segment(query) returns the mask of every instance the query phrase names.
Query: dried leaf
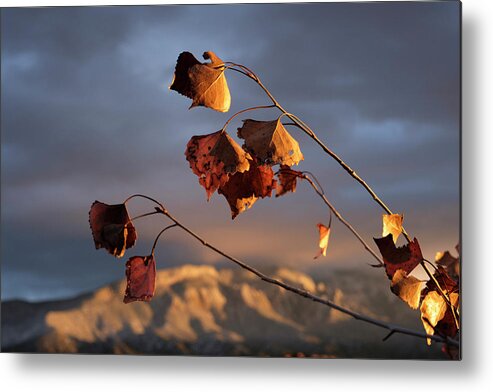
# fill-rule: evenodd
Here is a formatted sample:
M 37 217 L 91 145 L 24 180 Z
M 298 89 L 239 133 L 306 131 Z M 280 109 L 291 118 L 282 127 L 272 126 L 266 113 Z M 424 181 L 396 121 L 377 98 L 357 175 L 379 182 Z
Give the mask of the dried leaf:
M 382 214 L 383 222 L 383 228 L 382 237 L 386 236 L 391 233 L 393 238 L 394 243 L 397 243 L 398 238 L 401 233 L 403 229 L 402 225 L 403 221 L 403 215 L 397 214 Z
M 454 316 L 450 307 L 448 305 L 445 314 L 441 320 L 439 321 L 435 327 L 435 331 L 439 334 L 443 336 L 451 337 L 454 338 L 458 331 Z M 451 293 L 449 296 L 452 305 L 456 310 L 458 315 L 457 309 L 459 302 L 459 293 Z
M 119 258 L 123 257 L 125 250 L 132 247 L 135 243 L 137 238 L 137 234 L 135 228 L 130 220 L 127 209 L 125 204 L 109 205 L 96 201 L 92 205 L 89 214 L 89 221 L 96 249 L 105 248 L 111 254 Z
M 436 280 L 440 286 L 442 290 L 449 294 L 453 293 L 457 293 L 459 290 L 458 282 L 451 278 L 443 267 L 438 266 L 433 275 Z M 438 289 L 433 279 L 429 279 L 427 283 L 426 287 L 428 291 L 438 290 Z
M 317 226 L 319 231 L 319 248 L 320 248 L 314 259 L 316 259 L 322 255 L 326 257 L 326 253 L 328 245 L 330 233 L 330 224 L 326 226 L 318 222 Z
M 155 289 L 156 267 L 154 256 L 134 256 L 129 259 L 126 264 L 126 272 L 127 284 L 123 302 L 128 303 L 136 301 L 150 301 L 154 294 Z
M 413 276 L 409 276 L 404 270 L 398 269 L 394 275 L 392 279 L 391 287 L 391 291 L 395 294 L 405 302 L 413 309 L 417 309 L 420 303 L 421 296 L 421 292 L 423 288 L 423 282 Z
M 276 181 L 274 178 L 274 173 L 271 167 L 267 165 L 258 165 L 253 159 L 250 163 L 250 169 L 247 171 L 235 173 L 225 184 L 220 187 L 218 193 L 224 195 L 229 204 L 232 214 L 232 219 L 252 206 L 258 198 L 270 197 L 276 185 Z
M 429 280 L 428 281 L 422 295 L 425 299 L 431 293 L 438 293 L 441 298 L 440 305 L 442 301 L 445 305 L 445 309 L 444 313 L 436 323 L 430 326 L 423 321 L 423 325 L 425 326 L 425 330 L 435 332 L 443 336 L 453 337 L 457 334 L 458 330 L 455 320 L 455 318 L 451 308 L 439 293 L 439 290 L 434 280 L 435 279 L 439 284 L 444 293 L 449 296 L 450 302 L 458 315 L 459 295 L 459 289 L 458 282 L 455 281 L 448 275 L 446 270 L 442 267 L 438 266 L 433 275 L 434 278 Z
M 197 106 L 204 106 L 222 112 L 226 112 L 230 109 L 231 98 L 224 72 L 225 70 L 223 61 L 217 57 L 214 53 L 209 51 L 203 54 L 204 59 L 210 59 L 211 63 L 200 63 L 190 52 L 184 52 L 179 55 L 175 70 L 174 77 L 170 89 L 174 90 L 183 95 L 193 100 L 190 108 Z
M 290 167 L 285 165 L 281 165 L 279 171 L 277 175 L 278 179 L 276 190 L 276 197 L 281 196 L 288 192 L 296 192 L 297 178 L 303 178 L 303 173 L 292 169 Z
M 217 189 L 227 183 L 231 174 L 238 172 L 244 172 L 248 170 L 250 166 L 249 159 L 251 159 L 250 155 L 243 150 L 225 131 L 221 130 L 207 135 L 193 136 L 188 143 L 185 155 L 194 174 L 199 177 L 199 183 L 205 188 L 208 200 Z
M 387 275 L 390 279 L 392 279 L 397 270 L 401 269 L 408 274 L 424 259 L 417 239 L 416 238 L 411 242 L 404 246 L 400 247 L 396 247 L 391 234 L 390 234 L 382 238 L 373 238 L 378 247 L 382 256 L 384 262 Z
M 428 335 L 433 335 L 435 331 L 435 327 L 438 323 L 445 315 L 447 309 L 447 305 L 445 301 L 439 293 L 435 291 L 429 291 L 426 295 L 422 303 L 420 308 L 421 314 L 421 319 L 425 330 Z M 431 344 L 431 340 L 427 338 L 427 344 L 430 345 Z
M 245 140 L 243 147 L 258 159 L 260 163 L 271 164 L 281 164 L 291 166 L 304 159 L 303 155 L 300 150 L 298 142 L 290 135 L 284 127 L 279 119 L 272 121 L 259 121 L 246 119 L 242 127 L 238 129 L 238 137 Z
M 437 252 L 435 257 L 435 261 L 437 265 L 442 266 L 447 272 L 450 277 L 456 281 L 458 281 L 460 276 L 460 265 L 458 257 L 454 257 L 447 251 L 443 252 Z

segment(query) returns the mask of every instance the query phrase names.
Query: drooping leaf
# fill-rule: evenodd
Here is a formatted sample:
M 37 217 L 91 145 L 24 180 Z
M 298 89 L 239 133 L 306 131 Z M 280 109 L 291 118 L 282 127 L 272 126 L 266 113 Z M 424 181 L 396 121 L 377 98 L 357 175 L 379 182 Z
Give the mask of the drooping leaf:
M 230 176 L 237 172 L 244 172 L 248 170 L 250 166 L 249 159 L 251 159 L 250 155 L 243 150 L 225 131 L 221 130 L 207 135 L 193 136 L 187 144 L 185 155 L 191 169 L 199 178 L 199 183 L 205 188 L 208 200 L 217 189 L 228 182 Z
M 254 156 L 262 163 L 271 165 L 276 164 L 281 164 L 291 166 L 304 159 L 303 155 L 300 150 L 298 142 L 290 135 L 284 127 L 279 119 L 271 121 L 259 121 L 248 119 L 244 121 L 242 128 L 238 128 L 238 137 L 245 140 L 243 147 Z
M 423 288 L 423 282 L 413 276 L 409 276 L 404 270 L 398 269 L 394 275 L 392 279 L 391 287 L 391 291 L 409 305 L 413 309 L 417 309 L 420 303 L 421 296 L 421 292 Z
M 447 272 L 442 266 L 438 266 L 433 275 L 433 279 L 429 279 L 421 295 L 426 299 L 430 293 L 435 293 L 439 295 L 441 299 L 434 302 L 429 298 L 430 303 L 434 303 L 437 308 L 438 305 L 446 307 L 442 315 L 440 312 L 440 317 L 435 324 L 427 325 L 427 317 L 422 315 L 423 324 L 427 333 L 437 333 L 443 336 L 453 337 L 457 334 L 458 330 L 454 315 L 451 308 L 440 294 L 440 290 L 436 285 L 435 280 L 437 281 L 441 289 L 450 300 L 450 302 L 456 313 L 458 315 L 459 295 L 459 287 L 458 282 L 454 281 L 447 273 Z M 436 294 L 431 295 L 436 299 Z
M 443 252 L 437 252 L 435 258 L 435 263 L 445 269 L 450 277 L 456 281 L 458 281 L 460 274 L 460 267 L 459 258 L 451 255 L 449 251 Z
M 316 259 L 322 255 L 326 257 L 326 253 L 328 245 L 330 234 L 330 223 L 328 227 L 322 224 L 323 223 L 318 223 L 317 226 L 319 233 L 319 248 L 320 248 L 318 252 L 315 256 L 314 259 Z
M 435 331 L 440 335 L 449 337 L 454 338 L 458 331 L 454 316 L 450 307 L 448 305 L 445 314 L 441 320 L 440 320 L 435 327 Z M 449 296 L 452 305 L 458 314 L 459 294 L 457 293 L 451 293 Z
M 433 335 L 435 332 L 442 336 L 449 337 L 453 337 L 457 334 L 458 330 L 452 310 L 447 304 L 443 297 L 436 291 L 428 291 L 424 298 L 420 309 L 422 322 L 425 330 L 428 334 Z M 458 310 L 459 298 L 459 293 L 451 293 L 449 297 L 452 305 L 456 311 Z M 431 341 L 428 338 L 427 343 L 431 345 Z
M 397 243 L 398 238 L 401 233 L 403 229 L 402 225 L 403 221 L 403 215 L 397 214 L 382 214 L 383 222 L 383 228 L 382 237 L 386 236 L 391 233 L 393 238 L 394 243 Z
M 443 290 L 447 293 L 456 293 L 459 291 L 459 287 L 458 282 L 451 278 L 443 267 L 439 265 L 433 274 L 433 276 L 436 280 L 440 286 L 442 290 Z M 434 280 L 432 279 L 427 281 L 426 287 L 428 291 L 437 290 L 438 289 Z
M 126 264 L 126 274 L 127 284 L 123 302 L 128 303 L 136 301 L 150 301 L 154 294 L 155 289 L 156 267 L 154 256 L 134 256 L 129 259 Z
M 125 250 L 131 247 L 136 243 L 137 235 L 135 228 L 130 220 L 127 209 L 125 204 L 110 205 L 97 201 L 92 204 L 89 214 L 89 221 L 96 249 L 105 248 L 111 254 L 119 258 L 123 257 Z
M 295 170 L 292 170 L 289 166 L 285 165 L 281 165 L 277 175 L 278 179 L 276 190 L 276 197 L 281 196 L 288 192 L 296 192 L 297 178 L 303 178 L 303 173 Z
M 259 165 L 252 159 L 249 170 L 236 173 L 230 177 L 229 181 L 219 187 L 218 193 L 224 195 L 229 204 L 232 215 L 232 219 L 252 206 L 258 198 L 270 197 L 276 185 L 276 181 L 274 178 L 274 173 L 271 167 L 267 165 Z
M 420 308 L 421 314 L 421 319 L 425 330 L 427 334 L 432 335 L 435 333 L 435 327 L 438 323 L 445 315 L 447 309 L 447 305 L 444 299 L 438 292 L 434 291 L 429 291 L 426 295 L 422 303 Z M 427 339 L 428 346 L 431 344 L 431 340 Z
M 213 52 L 210 51 L 203 54 L 204 59 L 211 59 L 210 63 L 200 63 L 190 52 L 184 52 L 179 55 L 175 70 L 174 77 L 170 88 L 187 97 L 193 99 L 190 108 L 198 106 L 204 106 L 220 112 L 228 112 L 231 102 L 231 97 L 224 73 L 225 70 L 223 61 L 216 56 Z
M 416 238 L 411 242 L 404 246 L 400 247 L 396 247 L 395 243 L 394 243 L 392 234 L 390 234 L 382 238 L 373 238 L 378 247 L 382 256 L 385 265 L 385 269 L 388 277 L 392 279 L 397 270 L 401 269 L 408 274 L 424 259 L 417 239 Z

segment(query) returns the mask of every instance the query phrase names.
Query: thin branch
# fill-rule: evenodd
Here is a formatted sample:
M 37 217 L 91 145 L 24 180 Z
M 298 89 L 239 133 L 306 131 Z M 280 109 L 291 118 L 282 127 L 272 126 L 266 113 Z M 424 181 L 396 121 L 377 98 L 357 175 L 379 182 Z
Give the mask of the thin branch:
M 210 244 L 204 239 L 190 229 L 179 221 L 173 216 L 163 207 L 155 208 L 167 217 L 179 227 L 206 247 L 210 249 L 260 278 L 263 281 L 276 285 L 296 294 L 327 306 L 331 308 L 346 314 L 356 319 L 385 329 L 397 333 L 423 338 L 428 338 L 437 342 L 448 344 L 452 346 L 459 347 L 459 342 L 453 339 L 443 337 L 436 335 L 430 335 L 392 324 L 355 312 L 336 304 L 333 302 L 317 296 L 307 291 L 293 286 L 266 275 L 247 264 L 234 257 L 229 255 L 218 248 Z
M 156 237 L 151 250 L 150 254 L 153 255 L 154 255 L 155 248 L 159 239 L 163 233 L 169 229 L 174 228 L 172 227 L 177 227 L 177 224 L 172 224 L 164 228 L 160 231 Z M 161 213 L 161 211 L 156 211 L 156 213 Z
M 383 266 L 384 263 L 374 250 L 373 252 L 371 248 L 359 234 L 352 226 L 349 222 L 345 220 L 335 207 L 332 205 L 324 194 L 317 186 L 311 178 L 305 175 L 303 177 L 312 187 L 315 191 L 334 214 L 340 222 L 344 224 L 353 234 L 360 242 L 369 253 L 377 260 L 379 264 L 378 266 Z
M 158 214 L 157 210 L 152 212 L 146 213 L 136 216 L 131 219 L 130 218 L 130 222 L 134 222 L 136 220 L 144 217 Z
M 122 203 L 125 204 L 132 199 L 138 197 L 146 199 L 151 201 L 158 205 L 159 207 L 164 208 L 164 206 L 158 201 L 153 198 L 150 197 L 142 194 L 134 194 L 130 196 Z
M 334 152 L 325 145 L 318 137 L 309 126 L 296 116 L 286 111 L 279 103 L 272 94 L 265 86 L 254 72 L 243 66 L 236 64 L 230 63 L 250 72 L 246 76 L 255 81 L 271 100 L 276 107 L 293 122 L 295 126 L 296 126 L 308 135 L 313 140 L 347 172 L 352 177 L 363 186 L 365 190 L 369 193 L 376 203 L 382 207 L 387 214 L 392 214 L 391 209 L 384 203 L 367 183 L 347 164 Z M 449 296 L 443 290 L 431 273 L 423 261 L 421 261 L 420 264 L 427 274 L 436 284 L 440 294 L 451 308 L 457 327 L 459 327 L 456 311 L 452 305 Z M 409 244 L 411 241 L 410 236 L 402 226 L 402 233 L 408 242 Z

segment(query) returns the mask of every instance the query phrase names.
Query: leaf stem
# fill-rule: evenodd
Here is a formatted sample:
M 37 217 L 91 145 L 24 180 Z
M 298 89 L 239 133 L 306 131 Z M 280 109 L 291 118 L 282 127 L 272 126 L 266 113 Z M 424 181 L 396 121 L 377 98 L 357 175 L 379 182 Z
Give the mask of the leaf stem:
M 259 106 L 251 107 L 246 109 L 240 110 L 240 111 L 236 113 L 228 119 L 222 128 L 223 131 L 225 131 L 229 123 L 236 117 L 241 114 L 246 112 L 255 110 L 260 109 L 264 109 L 273 108 L 276 106 L 274 105 L 261 105 L 263 106 Z
M 130 222 L 134 222 L 136 220 L 144 217 L 158 214 L 157 210 L 152 212 L 146 213 L 136 216 L 131 219 L 130 218 Z
M 134 194 L 130 196 L 122 203 L 125 204 L 132 199 L 138 197 L 146 199 L 151 201 L 158 205 L 160 207 L 164 209 L 164 206 L 160 202 L 155 199 L 145 195 L 141 194 Z
M 170 229 L 177 226 L 177 224 L 172 224 L 164 228 L 160 231 L 156 237 L 150 253 L 153 257 L 154 255 L 155 248 L 160 237 L 163 233 L 169 229 Z M 160 211 L 156 211 L 156 213 L 161 213 Z

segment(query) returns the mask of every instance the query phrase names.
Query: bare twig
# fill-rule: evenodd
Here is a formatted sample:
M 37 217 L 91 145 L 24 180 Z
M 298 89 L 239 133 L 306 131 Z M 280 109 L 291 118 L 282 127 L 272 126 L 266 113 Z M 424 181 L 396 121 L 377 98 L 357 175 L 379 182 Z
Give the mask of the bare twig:
M 307 291 L 290 285 L 286 283 L 266 275 L 256 269 L 234 257 L 226 253 L 208 242 L 179 221 L 160 203 L 155 201 L 158 206 L 155 209 L 171 220 L 174 224 L 164 229 L 177 226 L 201 243 L 204 246 L 210 249 L 260 278 L 263 281 L 276 285 L 296 294 L 316 302 L 320 303 L 354 318 L 387 330 L 393 333 L 398 333 L 423 338 L 428 338 L 434 341 L 447 344 L 452 346 L 459 347 L 459 342 L 455 340 L 435 335 L 430 335 L 386 322 L 352 311 L 333 302 L 315 295 Z

